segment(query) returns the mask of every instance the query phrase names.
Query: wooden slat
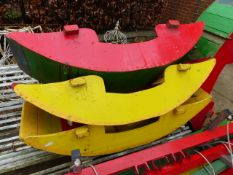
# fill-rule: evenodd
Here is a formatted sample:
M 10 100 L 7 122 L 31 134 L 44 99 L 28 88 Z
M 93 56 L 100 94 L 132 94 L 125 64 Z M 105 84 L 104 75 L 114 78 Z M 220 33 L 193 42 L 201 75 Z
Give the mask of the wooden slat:
M 57 166 L 51 167 L 47 169 L 40 171 L 39 171 L 35 173 L 29 174 L 32 175 L 47 175 L 51 173 L 51 174 L 64 173 L 68 172 L 68 170 L 71 165 L 71 164 L 72 163 L 68 162 Z
M 0 103 L 0 108 L 5 108 L 6 107 L 13 106 L 17 105 L 22 104 L 23 100 L 22 102 L 22 99 L 15 99 L 17 100 L 7 101 L 9 102 L 4 102 Z
M 13 82 L 14 83 L 35 83 L 38 81 L 34 80 L 17 80 L 15 81 L 5 83 L 1 83 L 0 86 L 0 88 L 5 87 L 9 87 L 9 89 Z
M 0 119 L 5 118 L 13 117 L 17 117 L 17 116 L 21 115 L 21 111 L 14 111 L 16 112 L 12 112 L 4 114 L 0 114 Z
M 4 125 L 3 124 L 5 125 L 9 123 L 15 122 L 19 123 L 20 119 L 20 117 L 16 117 L 12 118 L 3 120 L 0 120 L 0 125 Z
M 28 146 L 29 145 L 23 145 L 21 146 L 13 149 L 9 149 L 2 152 L 0 154 L 1 155 L 9 154 L 14 152 L 18 152 L 22 151 L 27 150 L 32 147 Z
M 233 6 L 231 5 L 217 3 L 213 3 L 207 10 L 208 13 L 210 13 L 226 18 L 233 20 Z
M 233 20 L 219 16 L 212 14 L 208 13 L 204 13 L 199 19 L 200 20 L 205 21 L 206 25 L 205 26 L 205 30 L 209 31 L 210 32 L 227 38 L 233 30 Z
M 16 69 L 16 70 L 3 71 L 2 72 L 0 68 L 0 76 L 5 75 L 19 74 L 23 74 L 23 71 L 21 70 Z
M 13 99 L 17 99 L 20 97 L 16 96 L 13 92 L 12 94 L 2 95 L 1 96 L 0 102 L 1 101 Z
M 10 106 L 2 108 L 0 108 L 0 112 L 4 112 L 14 110 L 21 110 L 22 106 L 22 104 L 17 105 L 11 106 Z
M 19 123 L 15 124 L 14 124 L 0 127 L 0 131 L 12 129 L 19 128 L 20 123 L 19 125 Z
M 218 3 L 213 3 L 198 19 L 198 21 L 204 21 L 205 23 L 205 30 L 225 38 L 228 38 L 231 33 L 232 33 L 233 29 L 233 6 L 220 4 Z
M 13 136 L 13 137 L 1 139 L 0 141 L 0 145 L 4 143 L 4 142 L 8 142 L 16 140 L 20 139 L 19 138 L 19 136 Z
M 0 94 L 6 94 L 13 93 L 15 92 L 11 89 L 1 89 L 0 92 Z
M 8 157 L 4 159 L 2 159 L 0 163 L 0 167 L 13 162 L 19 161 L 23 159 L 29 159 L 35 156 L 35 157 L 39 156 L 43 156 L 49 154 L 43 151 L 32 151 L 34 152 L 30 152 L 26 154 L 14 155 L 14 157 Z
M 14 141 L 3 145 L 0 145 L 0 149 L 1 151 L 4 150 L 15 147 L 22 145 L 26 145 L 21 141 L 17 140 L 18 141 Z
M 7 77 L 0 77 L 0 81 L 5 82 L 3 81 L 8 81 L 9 79 L 9 77 L 11 81 L 20 79 L 24 79 L 28 78 L 26 79 L 30 78 L 28 75 L 24 74 L 22 75 Z
M 47 160 L 52 160 L 57 158 L 60 156 L 53 154 L 42 154 L 40 155 L 41 154 L 33 156 L 27 158 L 27 159 L 20 160 L 8 163 L 9 164 L 5 164 L 1 166 L 0 167 L 0 174 L 3 173 L 4 173 L 16 170 L 22 168 L 28 167 L 29 166 L 38 164 L 42 162 L 49 161 Z M 14 159 L 13 156 L 12 159 Z
M 0 73 L 2 71 L 8 71 L 13 69 L 16 70 L 20 70 L 18 66 L 15 64 L 11 64 L 13 65 L 1 65 L 0 69 Z

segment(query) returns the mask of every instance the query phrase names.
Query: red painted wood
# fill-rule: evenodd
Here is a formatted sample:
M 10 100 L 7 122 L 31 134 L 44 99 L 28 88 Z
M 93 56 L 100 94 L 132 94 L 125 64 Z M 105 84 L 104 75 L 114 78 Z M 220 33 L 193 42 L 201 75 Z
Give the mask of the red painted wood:
M 134 71 L 136 70 L 152 68 L 169 64 L 177 60 L 186 54 L 195 44 L 203 33 L 203 21 L 190 24 L 182 24 L 176 29 L 169 29 L 166 24 L 160 24 L 155 27 L 156 32 L 158 36 L 157 38 L 146 42 L 127 44 L 117 44 L 103 43 L 99 42 L 96 34 L 92 29 L 79 28 L 79 35 L 66 35 L 62 32 L 44 33 L 28 33 L 12 32 L 6 36 L 27 48 L 43 56 L 66 65 L 92 70 L 106 72 L 119 72 Z
M 95 167 L 98 173 L 102 175 L 107 175 L 112 174 L 128 169 L 132 167 L 137 167 L 147 162 L 158 159 L 170 154 L 174 155 L 174 154 L 195 146 L 212 141 L 214 139 L 222 137 L 226 135 L 226 126 L 221 126 L 213 130 L 209 130 L 199 133 L 195 134 L 179 139 L 146 149 L 115 159 L 95 165 Z M 82 171 L 81 175 L 95 175 L 91 167 L 88 168 L 86 168 Z M 233 123 L 231 123 L 230 126 L 230 134 L 232 134 L 233 132 Z M 216 152 L 218 153 L 218 151 L 211 152 L 213 153 Z M 219 153 L 223 154 L 220 150 Z M 66 174 L 69 175 L 73 175 L 71 174 Z
M 192 129 L 196 130 L 200 130 L 202 128 L 206 118 L 206 115 L 210 112 L 215 113 L 213 112 L 214 102 L 212 101 L 193 118 L 191 120 Z
M 210 93 L 212 90 L 215 84 L 218 77 L 226 64 L 230 64 L 233 63 L 233 33 L 232 33 L 229 39 L 225 41 L 223 45 L 219 50 L 215 56 L 216 60 L 216 64 L 213 70 L 209 76 L 203 84 L 202 87 L 206 92 Z
M 201 166 L 201 165 L 206 164 L 206 161 L 197 153 L 187 158 L 182 159 L 182 162 L 176 162 L 172 164 L 167 165 L 162 168 L 161 168 L 159 172 L 157 171 L 151 170 L 148 172 L 156 172 L 156 175 L 177 175 L 181 174 L 185 172 Z M 222 145 L 219 145 L 203 151 L 201 153 L 211 162 L 215 160 L 220 158 L 223 155 L 228 154 L 228 152 L 225 146 L 221 144 Z
M 66 35 L 71 35 L 78 34 L 79 33 L 79 29 L 78 25 L 65 25 L 63 29 L 63 30 Z
M 229 168 L 220 174 L 218 175 L 233 175 L 233 168 Z
M 213 70 L 209 76 L 206 80 L 201 87 L 206 91 L 206 92 L 211 93 L 212 90 L 220 74 L 224 68 L 226 64 L 232 64 L 233 62 L 233 33 L 232 33 L 229 39 L 224 42 L 224 43 L 215 56 L 216 60 L 216 64 Z M 195 130 L 202 128 L 205 119 L 205 115 L 202 115 L 207 112 L 209 111 L 207 110 L 211 110 L 211 106 L 207 105 L 209 106 L 206 107 L 197 115 L 191 120 L 192 126 Z M 204 61 L 204 59 L 199 59 L 201 60 L 196 60 L 199 61 Z

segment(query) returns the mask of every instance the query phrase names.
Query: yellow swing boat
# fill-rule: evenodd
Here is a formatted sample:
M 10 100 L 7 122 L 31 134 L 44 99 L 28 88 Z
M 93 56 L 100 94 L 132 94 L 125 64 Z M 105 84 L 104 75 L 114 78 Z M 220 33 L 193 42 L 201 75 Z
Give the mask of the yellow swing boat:
M 183 125 L 202 110 L 211 100 L 211 96 L 200 88 L 192 97 L 179 107 L 161 116 L 147 120 L 127 125 L 113 126 L 84 125 L 76 128 L 64 131 L 62 129 L 60 118 L 56 117 L 41 109 L 27 102 L 24 103 L 20 130 L 20 138 L 27 144 L 39 149 L 63 155 L 70 155 L 72 150 L 79 149 L 82 156 L 92 156 L 108 154 L 117 152 L 149 143 L 164 136 L 165 136 Z
M 215 64 L 215 60 L 212 59 L 201 63 L 173 65 L 167 68 L 164 75 L 164 83 L 146 90 L 141 91 L 128 94 L 123 94 L 105 93 L 102 78 L 95 76 L 88 76 L 59 83 L 55 83 L 40 85 L 36 84 L 30 85 L 19 84 L 14 87 L 15 92 L 26 100 L 23 107 L 20 132 L 20 138 L 26 143 L 36 148 L 64 155 L 70 155 L 72 150 L 79 149 L 82 156 L 93 156 L 113 153 L 149 143 L 170 133 L 187 122 L 201 111 L 211 100 L 211 96 L 203 90 L 199 88 L 208 76 Z M 61 124 L 61 118 L 74 122 L 82 123 L 84 125 L 71 129 L 63 130 Z
M 71 121 L 85 124 L 96 125 L 122 125 L 136 122 L 163 115 L 182 104 L 194 94 L 206 79 L 212 70 L 215 64 L 215 58 L 201 63 L 172 65 L 166 68 L 164 75 L 164 82 L 157 86 L 144 90 L 136 92 L 123 94 L 119 93 L 109 93 L 105 91 L 104 83 L 102 78 L 94 75 L 82 77 L 62 82 L 45 84 L 35 84 L 31 85 L 25 84 L 19 84 L 14 87 L 14 91 L 25 100 L 42 109 L 58 117 Z

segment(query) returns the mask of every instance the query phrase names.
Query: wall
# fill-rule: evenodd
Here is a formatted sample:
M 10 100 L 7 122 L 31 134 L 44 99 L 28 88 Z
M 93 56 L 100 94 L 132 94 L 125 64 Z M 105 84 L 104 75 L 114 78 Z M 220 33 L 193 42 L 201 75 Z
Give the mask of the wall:
M 99 0 L 100 1 L 85 0 L 72 1 L 62 0 L 0 0 L 0 26 L 11 25 L 31 25 L 31 26 L 40 24 L 45 30 L 48 26 L 48 31 L 53 30 L 60 30 L 64 24 L 72 24 L 76 23 L 81 27 L 87 27 L 92 28 L 98 32 L 105 32 L 106 30 L 113 29 L 117 20 L 120 19 L 121 31 L 151 30 L 156 23 L 163 23 L 170 19 L 177 19 L 184 23 L 189 23 L 195 21 L 200 14 L 214 0 L 115 0 L 109 1 Z
M 175 19 L 179 20 L 183 23 L 189 23 L 195 21 L 199 16 L 214 0 L 168 0 L 166 9 L 164 11 L 162 15 L 161 21 L 162 23 L 167 21 L 169 19 Z
M 86 27 L 91 28 L 99 32 L 104 32 L 115 27 L 117 20 L 120 20 L 120 25 L 122 30 L 126 31 L 147 30 L 151 30 L 155 24 L 159 23 L 162 11 L 165 9 L 167 0 L 110 0 L 112 1 L 104 0 L 78 0 L 74 1 L 62 0 L 0 0 L 0 24 L 15 24 L 13 25 L 22 24 L 36 25 L 40 24 L 43 28 L 48 25 L 58 25 L 62 26 L 66 24 L 77 24 L 81 27 Z

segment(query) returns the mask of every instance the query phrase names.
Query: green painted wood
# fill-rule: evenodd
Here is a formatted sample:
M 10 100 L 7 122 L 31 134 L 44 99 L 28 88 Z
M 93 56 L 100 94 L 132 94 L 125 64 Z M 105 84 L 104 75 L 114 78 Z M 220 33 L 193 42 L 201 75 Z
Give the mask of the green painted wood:
M 196 46 L 198 49 L 199 47 L 199 52 L 202 53 L 202 58 L 209 57 L 214 57 L 218 50 L 220 46 L 220 45 L 216 43 L 213 41 L 206 39 L 208 38 L 202 37 L 198 42 Z
M 221 45 L 220 44 L 215 42 L 208 39 L 203 36 L 199 39 L 199 40 L 194 48 L 187 54 L 186 55 L 185 57 L 189 60 L 193 60 L 197 59 L 211 57 L 209 58 L 214 57 Z
M 197 21 L 204 21 L 205 23 L 205 30 L 212 33 L 222 37 L 227 38 L 229 37 L 233 30 L 233 6 L 224 4 L 217 3 L 213 3 L 204 11 L 198 19 Z
M 216 54 L 218 50 L 233 31 L 233 6 L 224 4 L 216 3 L 212 3 L 201 15 L 198 19 L 197 21 L 201 21 L 205 22 L 205 31 L 204 33 L 195 46 L 189 53 L 184 56 L 189 60 L 193 60 L 203 58 L 214 57 Z
M 46 58 L 28 49 L 21 46 L 21 51 L 23 52 L 24 58 L 23 58 L 27 64 L 28 74 L 42 83 L 49 83 L 62 81 L 74 78 L 81 76 L 92 75 L 96 75 L 100 76 L 104 79 L 105 85 L 107 91 L 122 92 L 128 92 L 140 90 L 146 88 L 158 78 L 166 67 L 167 66 L 158 67 L 150 69 L 146 69 L 137 71 L 127 72 L 99 72 L 83 69 L 77 68 L 62 64 Z
M 225 38 L 228 38 L 233 30 L 233 20 L 228 18 L 226 18 L 213 14 L 207 12 L 201 16 L 200 20 L 205 22 L 205 30 L 207 31 L 215 34 Z M 232 9 L 233 11 L 233 8 Z
M 218 15 L 226 18 L 233 19 L 233 6 L 231 5 L 224 4 L 218 3 L 214 3 L 208 7 L 207 11 L 210 13 Z
M 24 54 L 25 56 L 24 60 L 25 58 L 29 71 L 30 75 L 37 75 L 34 77 L 39 80 L 43 79 L 43 83 L 50 82 L 50 79 L 52 79 L 55 81 L 63 80 L 60 77 L 60 68 L 61 70 L 59 63 L 52 61 L 49 60 L 34 52 L 32 52 L 29 50 L 21 46 Z M 32 59 L 27 59 L 29 58 L 34 58 Z M 35 76 L 31 76 L 33 77 Z M 47 76 L 48 75 L 50 76 Z
M 221 173 L 228 168 L 228 166 L 220 160 L 217 160 L 211 163 L 211 164 L 213 167 L 216 174 L 216 175 Z M 205 168 L 204 167 L 200 169 L 199 169 L 190 175 L 209 175 Z M 206 167 L 212 174 L 212 171 L 209 165 L 206 165 Z

